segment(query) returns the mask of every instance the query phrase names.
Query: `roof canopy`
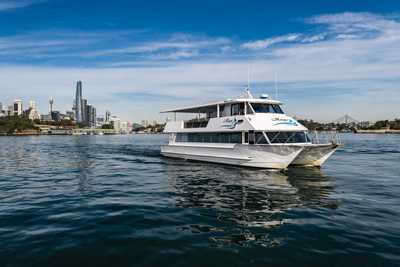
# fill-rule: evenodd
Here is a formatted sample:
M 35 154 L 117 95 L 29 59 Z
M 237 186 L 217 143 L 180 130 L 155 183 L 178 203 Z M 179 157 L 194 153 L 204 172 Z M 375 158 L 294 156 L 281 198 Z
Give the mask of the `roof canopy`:
M 237 99 L 231 99 L 224 101 L 194 106 L 191 106 L 161 111 L 161 113 L 207 113 L 216 110 L 216 106 L 219 105 L 238 103 L 247 102 L 251 103 L 255 103 L 276 104 L 281 106 L 282 102 L 276 100 L 268 99 L 246 98 L 241 98 Z

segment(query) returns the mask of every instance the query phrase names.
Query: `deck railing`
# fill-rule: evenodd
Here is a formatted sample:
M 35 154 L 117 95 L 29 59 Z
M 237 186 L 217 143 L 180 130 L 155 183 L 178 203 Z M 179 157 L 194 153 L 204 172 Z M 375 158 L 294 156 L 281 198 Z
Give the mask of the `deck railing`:
M 337 131 L 310 131 L 309 133 L 309 137 L 310 137 L 313 144 L 323 144 L 330 143 L 338 145 L 342 144 L 342 142 L 340 138 L 340 136 Z

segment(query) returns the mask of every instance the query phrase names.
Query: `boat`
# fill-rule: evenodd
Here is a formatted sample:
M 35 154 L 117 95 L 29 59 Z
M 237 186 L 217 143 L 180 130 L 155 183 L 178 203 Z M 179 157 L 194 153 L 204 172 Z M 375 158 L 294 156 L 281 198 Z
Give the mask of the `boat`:
M 161 155 L 168 157 L 179 158 L 187 160 L 203 161 L 241 166 L 279 170 L 285 169 L 291 165 L 320 167 L 336 150 L 339 146 L 338 140 L 331 140 L 325 143 L 315 143 L 310 136 L 308 129 L 295 119 L 285 114 L 281 107 L 283 103 L 264 94 L 256 99 L 246 88 L 245 95 L 234 99 L 230 99 L 218 102 L 172 109 L 162 111 L 162 113 L 174 113 L 174 119 L 167 121 L 164 132 L 170 135 L 168 144 L 161 146 Z M 195 118 L 184 120 L 177 120 L 177 114 L 195 114 Z

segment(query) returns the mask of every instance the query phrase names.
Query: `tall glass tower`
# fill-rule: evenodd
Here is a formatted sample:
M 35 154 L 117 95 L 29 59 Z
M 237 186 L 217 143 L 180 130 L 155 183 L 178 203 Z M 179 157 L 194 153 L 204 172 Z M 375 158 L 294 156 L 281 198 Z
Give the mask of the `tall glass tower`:
M 80 81 L 78 81 L 76 85 L 76 91 L 74 107 L 75 109 L 75 118 L 76 122 L 81 123 L 83 122 L 83 113 L 84 111 L 82 97 L 82 82 Z

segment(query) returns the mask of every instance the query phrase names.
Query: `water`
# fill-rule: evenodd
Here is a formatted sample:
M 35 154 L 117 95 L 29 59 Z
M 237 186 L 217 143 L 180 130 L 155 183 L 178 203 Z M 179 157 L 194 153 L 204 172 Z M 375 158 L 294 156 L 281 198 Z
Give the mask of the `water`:
M 346 146 L 338 150 L 322 169 L 291 169 L 283 173 L 169 159 L 160 156 L 159 145 L 166 142 L 166 136 L 135 135 L 131 136 L 78 136 L 0 137 L 0 266 L 294 266 L 400 266 L 400 135 L 343 135 Z

